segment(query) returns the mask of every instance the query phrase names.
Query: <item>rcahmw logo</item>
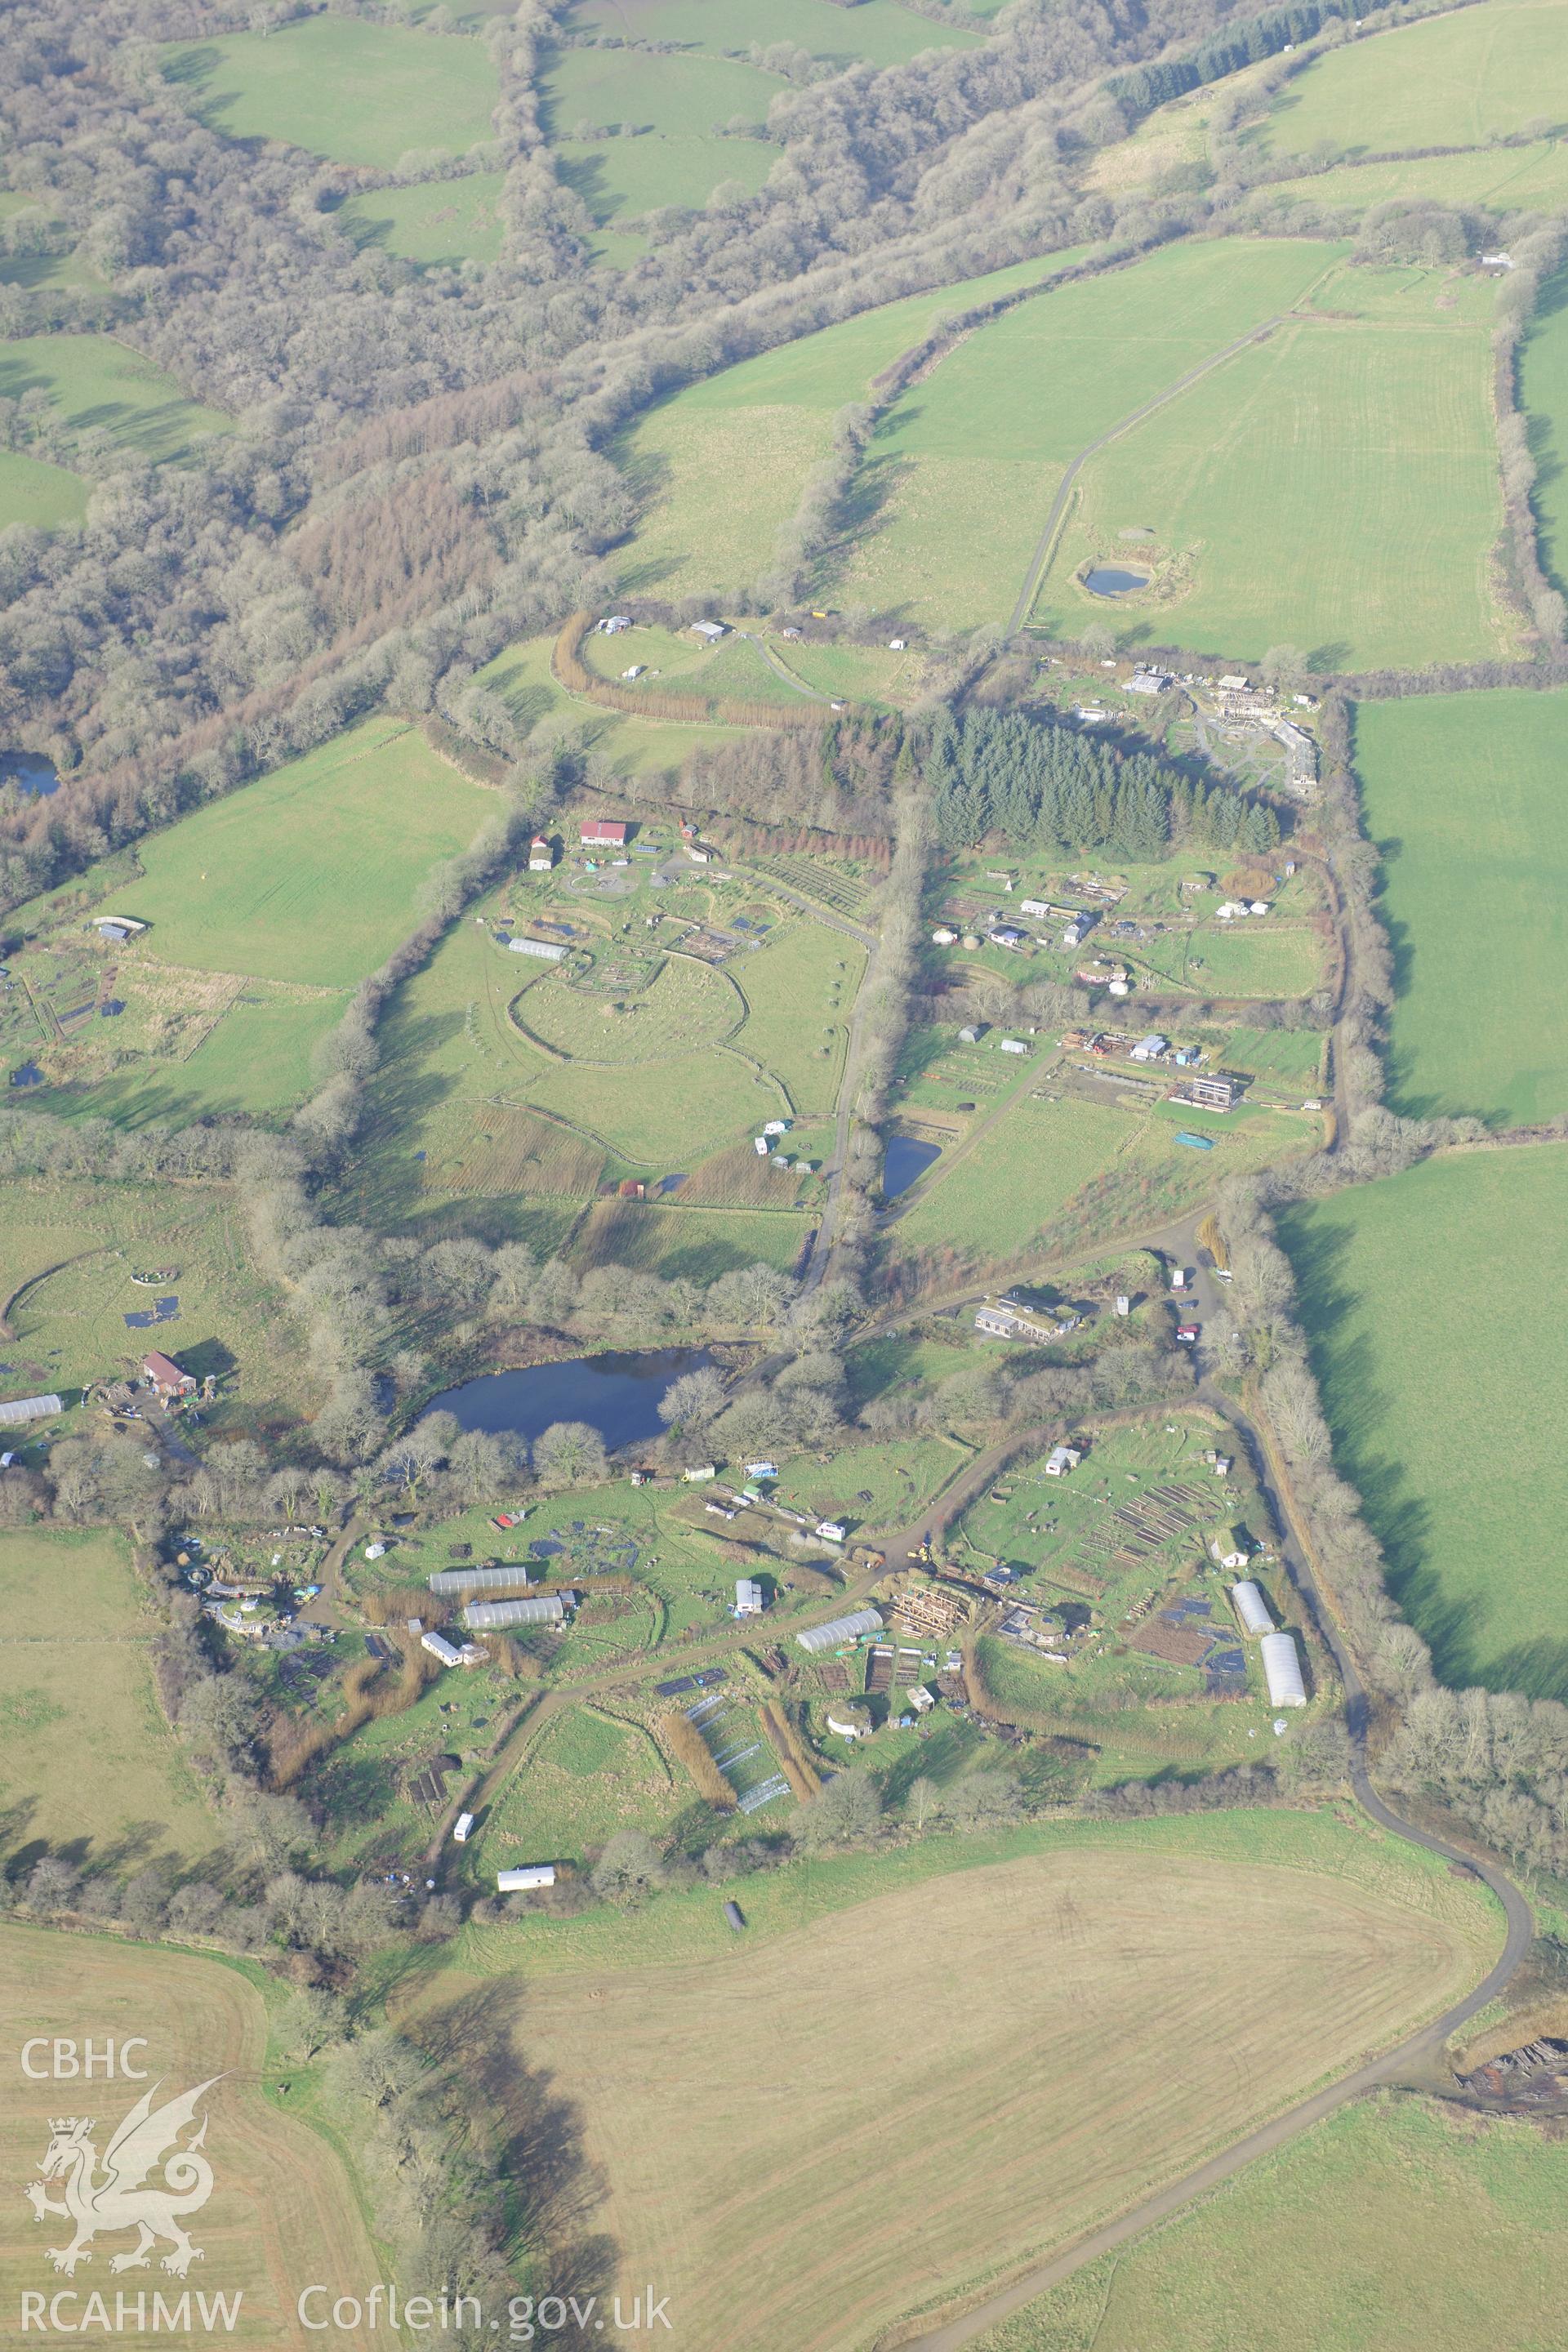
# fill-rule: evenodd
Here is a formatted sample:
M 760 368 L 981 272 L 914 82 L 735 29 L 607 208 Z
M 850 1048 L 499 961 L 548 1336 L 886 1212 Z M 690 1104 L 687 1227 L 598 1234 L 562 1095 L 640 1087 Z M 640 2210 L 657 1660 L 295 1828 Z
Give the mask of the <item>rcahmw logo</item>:
M 185 2222 L 205 2205 L 214 2189 L 214 2173 L 204 2149 L 207 2126 L 205 2110 L 194 2133 L 184 2138 L 219 2076 L 154 2105 L 163 2084 L 154 2083 L 101 2140 L 94 2116 L 63 2116 L 50 2119 L 48 2142 L 36 2168 L 42 2177 L 24 2190 L 37 2223 L 55 2218 L 71 2226 L 68 2242 L 43 2249 L 44 2260 L 68 2278 L 92 2259 L 92 2241 L 100 2236 L 134 2231 L 134 2242 L 110 2256 L 109 2270 L 120 2273 L 150 2267 L 155 2248 L 167 2244 L 160 2268 L 181 2281 L 205 2252 L 188 2235 Z M 118 2290 L 113 2294 L 24 2290 L 21 2300 L 22 2332 L 190 2332 L 193 2323 L 207 2332 L 231 2331 L 238 2320 L 244 2295 Z M 74 2080 L 98 2074 L 143 2080 L 147 2071 L 130 2063 L 146 2048 L 142 2041 L 97 2046 L 40 2038 L 25 2045 L 21 2066 L 29 2078 Z

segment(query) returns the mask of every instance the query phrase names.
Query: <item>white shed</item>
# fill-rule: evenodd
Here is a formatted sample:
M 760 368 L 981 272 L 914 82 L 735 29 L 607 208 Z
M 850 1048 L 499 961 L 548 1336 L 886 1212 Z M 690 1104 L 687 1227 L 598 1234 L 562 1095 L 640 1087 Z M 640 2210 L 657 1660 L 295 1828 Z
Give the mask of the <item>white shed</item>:
M 1059 1444 L 1051 1452 L 1045 1465 L 1047 1475 L 1056 1477 L 1065 1476 L 1078 1467 L 1082 1458 L 1081 1449 Z
M 1273 1621 L 1260 1588 L 1253 1580 L 1239 1581 L 1231 1588 L 1231 1599 L 1237 1617 L 1245 1632 L 1253 1635 L 1268 1635 L 1273 1632 Z
M 498 1892 L 504 1894 L 551 1886 L 555 1883 L 556 1873 L 553 1865 L 533 1865 L 501 1871 L 497 1874 Z
M 1302 1706 L 1307 1703 L 1299 1652 L 1293 1635 L 1284 1632 L 1269 1632 L 1260 1642 L 1260 1654 L 1265 1674 L 1269 1705 L 1276 1706 Z

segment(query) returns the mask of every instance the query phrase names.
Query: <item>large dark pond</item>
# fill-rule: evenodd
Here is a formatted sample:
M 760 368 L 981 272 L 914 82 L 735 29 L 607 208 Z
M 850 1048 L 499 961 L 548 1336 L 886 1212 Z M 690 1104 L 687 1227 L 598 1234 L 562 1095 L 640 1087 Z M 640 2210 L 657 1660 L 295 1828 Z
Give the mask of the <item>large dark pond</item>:
M 941 1146 L 896 1134 L 888 1141 L 882 1174 L 882 1192 L 885 1199 L 891 1200 L 913 1184 L 942 1156 Z
M 0 751 L 0 783 L 17 782 L 24 791 L 41 797 L 52 794 L 58 788 L 59 777 L 53 764 L 40 755 L 20 751 Z
M 1090 571 L 1085 577 L 1085 584 L 1091 593 L 1101 596 L 1117 597 L 1149 585 L 1149 575 L 1115 567 L 1101 567 Z
M 585 1422 L 598 1431 L 611 1450 L 656 1437 L 664 1429 L 657 1409 L 667 1389 L 682 1374 L 713 1363 L 714 1358 L 704 1350 L 677 1348 L 653 1351 L 609 1353 L 476 1378 L 432 1399 L 428 1410 L 452 1412 L 464 1429 L 515 1433 L 531 1441 L 556 1422 Z

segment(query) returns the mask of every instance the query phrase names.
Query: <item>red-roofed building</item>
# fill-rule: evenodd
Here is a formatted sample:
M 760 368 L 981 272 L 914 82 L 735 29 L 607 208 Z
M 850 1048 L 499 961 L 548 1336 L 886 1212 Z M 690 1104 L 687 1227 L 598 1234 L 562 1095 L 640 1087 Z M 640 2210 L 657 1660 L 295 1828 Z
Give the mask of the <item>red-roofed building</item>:
M 584 824 L 581 832 L 581 840 L 584 846 L 605 846 L 623 847 L 626 844 L 629 828 L 626 823 L 595 820 Z
M 142 1370 L 160 1402 L 165 1405 L 174 1399 L 195 1394 L 198 1386 L 197 1381 L 165 1355 L 158 1351 L 151 1351 L 142 1359 Z

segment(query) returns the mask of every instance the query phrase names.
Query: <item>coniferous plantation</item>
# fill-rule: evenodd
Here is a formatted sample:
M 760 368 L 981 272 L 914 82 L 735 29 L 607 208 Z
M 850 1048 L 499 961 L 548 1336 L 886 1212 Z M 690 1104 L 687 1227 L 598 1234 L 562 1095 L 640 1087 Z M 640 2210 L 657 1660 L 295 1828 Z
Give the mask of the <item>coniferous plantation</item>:
M 1568 0 L 16 0 L 0 45 L 0 1997 L 11 2057 L 0 2331 L 188 2347 L 676 2341 L 691 2352 L 1182 2351 L 1538 2351 L 1561 2300 L 1561 2147 L 1568 2116 L 1568 1605 L 1563 1577 L 1564 842 Z

